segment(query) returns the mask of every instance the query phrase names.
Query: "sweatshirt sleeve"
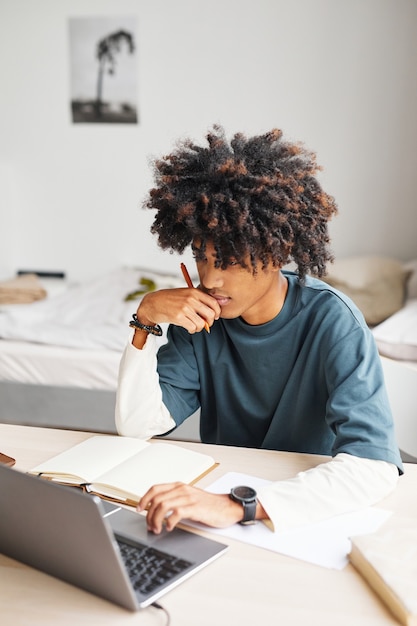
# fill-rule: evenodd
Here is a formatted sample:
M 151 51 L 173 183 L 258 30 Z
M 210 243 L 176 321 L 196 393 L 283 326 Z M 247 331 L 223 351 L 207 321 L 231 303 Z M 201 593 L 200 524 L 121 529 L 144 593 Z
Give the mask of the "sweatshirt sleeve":
M 162 393 L 159 383 L 159 377 L 157 371 L 157 359 L 156 355 L 158 346 L 155 337 L 149 335 L 142 350 L 135 348 L 131 342 L 131 337 L 125 348 L 120 363 L 116 398 L 115 419 L 117 432 L 121 435 L 146 439 L 156 435 L 164 434 L 176 427 L 176 424 L 162 400 Z
M 397 484 L 399 476 L 397 466 L 384 461 L 361 458 L 341 452 L 331 460 L 316 467 L 300 473 L 293 478 L 271 483 L 258 492 L 258 498 L 271 520 L 266 524 L 276 531 L 288 530 L 323 520 L 330 517 L 373 505 L 391 493 Z

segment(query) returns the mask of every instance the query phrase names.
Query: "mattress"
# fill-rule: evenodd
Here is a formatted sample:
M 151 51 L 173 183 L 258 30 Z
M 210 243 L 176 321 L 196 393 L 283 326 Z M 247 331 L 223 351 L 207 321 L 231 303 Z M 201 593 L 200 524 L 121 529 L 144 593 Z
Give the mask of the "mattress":
M 0 381 L 29 384 L 84 388 L 89 389 L 116 390 L 118 370 L 121 355 L 120 351 L 108 350 L 89 350 L 47 345 L 20 341 L 7 340 L 0 342 Z

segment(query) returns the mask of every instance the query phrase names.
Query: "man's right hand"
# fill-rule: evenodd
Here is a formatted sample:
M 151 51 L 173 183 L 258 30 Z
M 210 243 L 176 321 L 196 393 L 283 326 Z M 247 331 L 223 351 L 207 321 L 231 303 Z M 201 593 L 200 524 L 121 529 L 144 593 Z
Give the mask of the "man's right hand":
M 145 294 L 137 310 L 138 321 L 146 325 L 153 325 L 163 323 L 168 323 L 183 327 L 191 334 L 202 331 L 207 322 L 210 327 L 220 316 L 221 309 L 216 299 L 197 288 L 187 288 L 181 288 L 160 290 Z M 138 348 L 142 348 L 146 341 L 147 335 L 146 331 L 136 330 L 132 344 Z

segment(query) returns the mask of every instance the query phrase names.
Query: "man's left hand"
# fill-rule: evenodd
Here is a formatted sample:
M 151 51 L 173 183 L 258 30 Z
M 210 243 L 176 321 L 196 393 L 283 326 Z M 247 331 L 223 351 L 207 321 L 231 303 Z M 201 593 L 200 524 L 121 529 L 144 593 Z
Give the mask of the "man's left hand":
M 240 521 L 244 515 L 242 505 L 231 500 L 228 494 L 213 494 L 192 486 L 181 483 L 157 484 L 151 488 L 141 499 L 137 507 L 138 512 L 147 511 L 147 524 L 150 531 L 159 534 L 164 526 L 169 532 L 183 519 L 187 519 L 202 523 L 212 527 L 227 527 Z M 258 502 L 257 518 L 266 517 L 265 511 Z

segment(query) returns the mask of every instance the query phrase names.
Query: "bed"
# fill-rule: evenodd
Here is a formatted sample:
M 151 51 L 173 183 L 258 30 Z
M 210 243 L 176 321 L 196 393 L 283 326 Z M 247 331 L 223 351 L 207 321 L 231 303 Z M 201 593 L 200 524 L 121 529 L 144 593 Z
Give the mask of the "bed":
M 34 303 L 0 307 L 0 420 L 4 422 L 115 433 L 114 414 L 118 368 L 122 351 L 128 338 L 128 323 L 143 292 L 149 289 L 183 286 L 183 277 L 166 275 L 142 269 L 120 268 L 81 285 L 70 286 Z M 397 436 L 404 460 L 417 460 L 417 288 L 417 260 L 405 263 L 381 257 L 357 257 L 338 261 L 331 267 L 325 280 L 351 297 L 362 311 L 375 337 L 382 359 L 387 387 L 397 427 Z M 198 415 L 183 424 L 169 437 L 198 440 Z M 50 292 L 50 282 L 45 289 Z
M 80 285 L 65 285 L 65 281 L 40 278 L 41 288 L 45 290 L 47 296 L 28 304 L 0 304 L 0 418 L 1 422 L 115 433 L 114 412 L 118 369 L 121 355 L 129 334 L 128 324 L 144 292 L 155 289 L 183 286 L 183 277 L 158 273 L 142 269 L 120 268 Z M 175 431 L 185 439 L 198 438 L 198 425 L 195 420 L 182 428 L 184 432 Z

